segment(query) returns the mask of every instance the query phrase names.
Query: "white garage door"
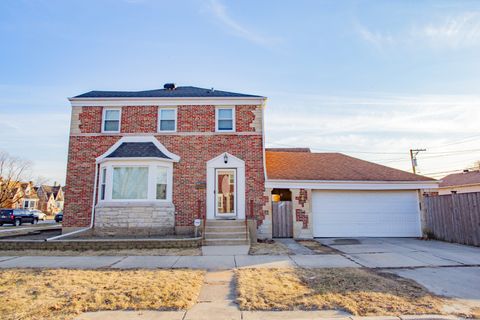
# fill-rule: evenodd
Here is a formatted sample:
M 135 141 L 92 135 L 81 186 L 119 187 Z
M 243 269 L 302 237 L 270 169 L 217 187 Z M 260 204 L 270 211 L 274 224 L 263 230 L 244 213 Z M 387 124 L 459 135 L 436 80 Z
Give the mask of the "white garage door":
M 421 235 L 419 208 L 416 191 L 319 191 L 313 191 L 312 200 L 313 224 L 313 232 L 315 237 L 415 237 Z

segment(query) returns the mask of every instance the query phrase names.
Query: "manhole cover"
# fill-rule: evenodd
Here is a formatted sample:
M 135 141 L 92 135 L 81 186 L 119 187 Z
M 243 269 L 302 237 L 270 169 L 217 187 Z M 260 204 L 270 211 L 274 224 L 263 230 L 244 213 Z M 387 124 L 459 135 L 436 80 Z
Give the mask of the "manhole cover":
M 334 245 L 352 245 L 361 244 L 361 242 L 357 239 L 335 239 L 334 241 Z

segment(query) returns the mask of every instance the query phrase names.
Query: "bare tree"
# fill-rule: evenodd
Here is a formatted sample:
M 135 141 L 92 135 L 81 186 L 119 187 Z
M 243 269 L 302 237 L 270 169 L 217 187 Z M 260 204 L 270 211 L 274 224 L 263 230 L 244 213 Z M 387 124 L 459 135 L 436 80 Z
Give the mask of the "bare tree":
M 25 180 L 30 176 L 32 166 L 31 162 L 18 157 L 11 156 L 9 153 L 0 150 L 0 207 L 4 207 L 11 203 L 17 202 L 23 195 L 20 193 L 16 192 L 20 185 L 20 181 Z
M 473 165 L 472 170 L 480 170 L 480 160 L 476 160 L 478 161 L 475 161 Z

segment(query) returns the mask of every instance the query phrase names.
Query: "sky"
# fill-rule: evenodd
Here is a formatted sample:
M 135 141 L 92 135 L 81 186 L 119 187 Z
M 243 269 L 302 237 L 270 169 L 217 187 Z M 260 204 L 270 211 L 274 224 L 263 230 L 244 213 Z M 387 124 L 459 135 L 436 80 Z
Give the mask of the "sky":
M 183 1 L 139 0 L 83 0 L 79 1 L 1 0 L 0 6 L 0 149 L 33 162 L 34 174 L 63 184 L 65 180 L 71 107 L 67 98 L 92 90 L 144 90 L 162 88 L 165 82 L 268 96 L 265 114 L 266 142 L 269 147 L 306 146 L 317 152 L 338 152 L 404 170 L 411 170 L 409 148 L 426 148 L 418 156 L 418 172 L 438 178 L 448 173 L 471 167 L 480 157 L 480 1 L 319 1 L 267 1 L 187 0 Z

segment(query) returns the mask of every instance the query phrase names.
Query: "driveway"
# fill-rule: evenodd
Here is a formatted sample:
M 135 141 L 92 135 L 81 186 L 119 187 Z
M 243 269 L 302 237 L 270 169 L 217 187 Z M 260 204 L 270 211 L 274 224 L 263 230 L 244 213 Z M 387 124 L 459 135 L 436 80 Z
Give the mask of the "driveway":
M 434 293 L 460 299 L 480 307 L 480 248 L 437 241 L 427 241 L 408 238 L 358 238 L 340 239 L 316 239 L 322 243 L 343 252 L 343 256 L 352 260 L 364 267 L 380 269 L 384 271 L 394 273 L 403 277 L 413 279 Z

